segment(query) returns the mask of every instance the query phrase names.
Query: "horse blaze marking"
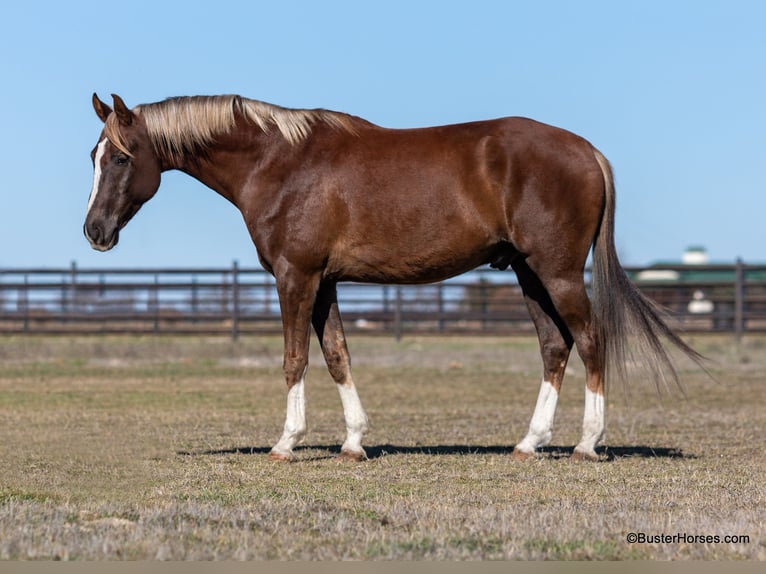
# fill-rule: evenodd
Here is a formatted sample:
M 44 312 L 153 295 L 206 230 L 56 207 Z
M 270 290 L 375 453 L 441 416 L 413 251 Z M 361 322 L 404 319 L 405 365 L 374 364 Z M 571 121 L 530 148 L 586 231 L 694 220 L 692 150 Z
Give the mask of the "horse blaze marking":
M 102 167 L 101 167 L 103 155 L 104 155 L 106 146 L 109 140 L 105 137 L 98 145 L 94 161 L 94 171 L 93 186 L 89 198 L 87 210 L 87 213 L 89 213 L 95 201 L 99 189 Z

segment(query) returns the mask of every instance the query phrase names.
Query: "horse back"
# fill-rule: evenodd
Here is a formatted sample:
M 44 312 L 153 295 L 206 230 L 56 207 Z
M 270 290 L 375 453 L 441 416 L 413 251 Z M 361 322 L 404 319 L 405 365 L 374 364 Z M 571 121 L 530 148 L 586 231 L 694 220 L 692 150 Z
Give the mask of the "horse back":
M 577 196 L 581 178 L 577 173 L 594 163 L 591 144 L 571 133 L 524 118 L 500 119 L 418 129 L 386 129 L 365 123 L 354 135 L 331 132 L 313 139 L 294 178 L 304 187 L 305 201 L 292 203 L 288 217 L 315 231 L 306 235 L 309 248 L 325 261 L 325 273 L 341 280 L 420 283 L 442 279 L 523 250 L 539 226 L 570 217 L 563 212 L 577 212 L 566 208 L 567 194 Z

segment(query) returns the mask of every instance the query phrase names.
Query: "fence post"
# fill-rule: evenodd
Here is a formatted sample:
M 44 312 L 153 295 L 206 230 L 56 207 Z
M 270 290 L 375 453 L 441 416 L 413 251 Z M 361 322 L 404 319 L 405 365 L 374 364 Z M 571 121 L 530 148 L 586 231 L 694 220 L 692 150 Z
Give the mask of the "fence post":
M 394 330 L 395 340 L 398 342 L 402 339 L 402 290 L 401 286 L 397 285 L 395 295 L 394 322 Z
M 439 333 L 443 333 L 445 329 L 444 310 L 445 309 L 444 302 L 444 283 L 441 282 L 437 284 L 437 309 L 439 317 L 438 322 L 438 329 Z
M 156 335 L 159 331 L 159 311 L 160 307 L 159 300 L 159 275 L 155 273 L 154 276 L 154 288 L 152 294 L 153 318 L 153 330 Z
M 20 297 L 20 302 L 23 307 L 23 329 L 25 333 L 29 331 L 29 278 L 28 274 L 24 274 L 24 282 L 23 297 Z
M 196 275 L 192 275 L 191 281 L 192 285 L 191 301 L 192 323 L 195 324 L 198 322 L 198 313 L 199 309 L 198 300 L 198 289 L 197 284 L 198 280 Z
M 237 341 L 239 336 L 239 272 L 238 261 L 234 260 L 232 264 L 232 319 L 231 336 L 233 341 Z
M 70 312 L 76 312 L 78 307 L 77 302 L 77 291 L 76 286 L 77 268 L 76 261 L 72 260 L 70 267 Z
M 745 289 L 745 272 L 743 262 L 741 258 L 737 258 L 735 272 L 735 318 L 735 333 L 737 342 L 740 342 L 745 331 L 744 307 Z

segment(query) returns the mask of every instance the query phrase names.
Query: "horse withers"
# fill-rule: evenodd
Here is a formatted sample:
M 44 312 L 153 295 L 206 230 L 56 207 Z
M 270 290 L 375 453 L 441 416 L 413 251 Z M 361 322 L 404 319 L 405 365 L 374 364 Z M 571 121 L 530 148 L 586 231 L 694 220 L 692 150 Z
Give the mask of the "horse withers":
M 653 304 L 631 283 L 617 258 L 614 242 L 615 191 L 610 163 L 589 142 L 573 133 L 528 119 L 515 117 L 417 129 L 387 129 L 347 114 L 322 110 L 289 109 L 233 95 L 181 97 L 130 108 L 115 94 L 112 108 L 93 94 L 93 107 L 105 126 L 92 153 L 95 173 L 83 232 L 94 249 L 105 251 L 116 246 L 120 231 L 159 187 L 162 171 L 181 170 L 218 192 L 240 209 L 263 267 L 275 276 L 284 330 L 284 374 L 287 385 L 287 410 L 283 433 L 269 454 L 274 460 L 293 460 L 293 449 L 306 433 L 304 386 L 311 326 L 315 329 L 330 373 L 340 392 L 347 432 L 340 459 L 365 460 L 362 441 L 368 422 L 352 378 L 347 346 L 337 300 L 336 283 L 343 281 L 416 284 L 438 281 L 486 264 L 515 271 L 538 336 L 543 365 L 542 383 L 527 435 L 514 448 L 513 457 L 525 459 L 551 440 L 554 415 L 570 351 L 575 345 L 586 369 L 583 433 L 572 457 L 597 460 L 596 448 L 604 433 L 604 391 L 607 378 L 624 375 L 630 335 L 642 346 L 642 357 L 656 378 L 678 378 L 662 342 L 663 337 L 696 361 L 700 356 L 671 331 Z M 592 300 L 586 292 L 583 269 L 592 249 Z

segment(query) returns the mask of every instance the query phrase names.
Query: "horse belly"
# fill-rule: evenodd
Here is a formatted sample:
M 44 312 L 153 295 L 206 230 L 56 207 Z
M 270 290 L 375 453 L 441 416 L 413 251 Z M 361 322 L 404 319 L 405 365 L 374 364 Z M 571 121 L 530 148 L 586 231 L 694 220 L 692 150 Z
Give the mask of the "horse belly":
M 339 236 L 328 267 L 344 280 L 387 283 L 425 283 L 440 280 L 466 272 L 488 261 L 498 242 L 494 234 L 487 232 L 484 225 L 461 222 L 454 218 L 436 219 L 422 214 L 411 221 L 387 217 L 382 213 L 383 217 L 376 217 L 362 230 L 356 225 L 349 226 L 348 233 Z

